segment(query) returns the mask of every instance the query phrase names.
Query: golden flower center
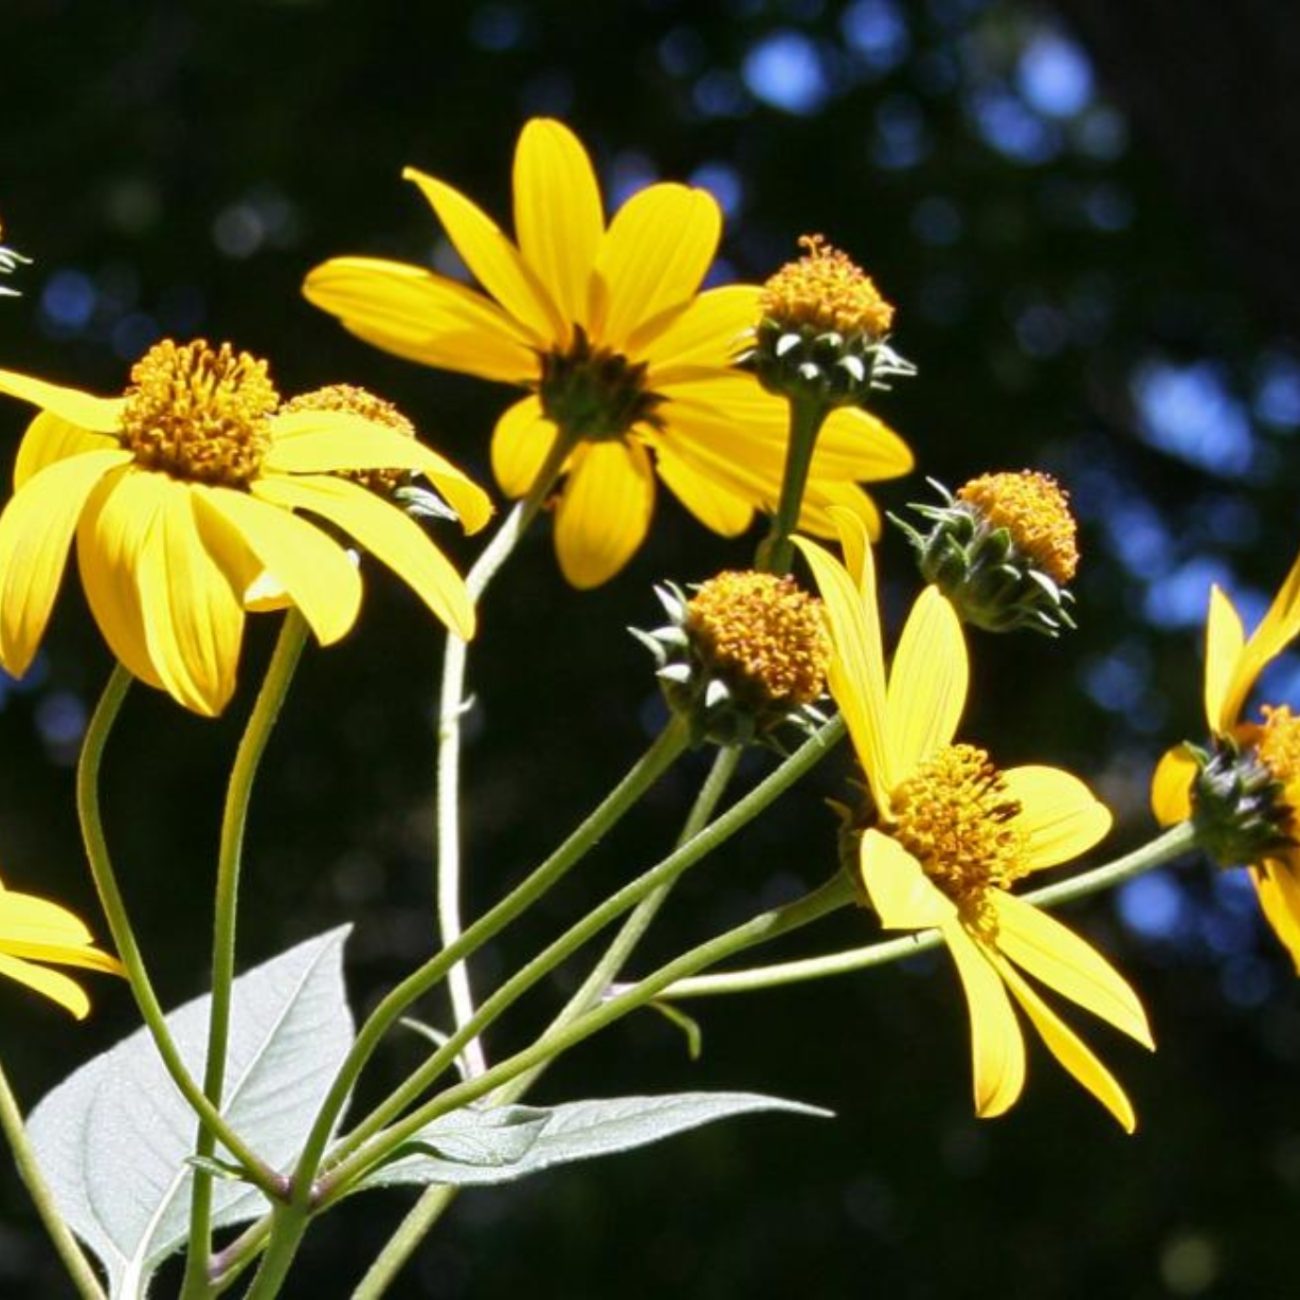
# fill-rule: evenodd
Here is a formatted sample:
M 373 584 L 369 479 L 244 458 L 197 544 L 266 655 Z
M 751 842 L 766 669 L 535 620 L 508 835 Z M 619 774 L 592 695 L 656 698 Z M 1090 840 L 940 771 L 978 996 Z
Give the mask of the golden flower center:
M 1036 470 L 987 474 L 973 479 L 958 490 L 956 498 L 975 507 L 994 529 L 1006 528 L 1017 548 L 1059 585 L 1064 586 L 1074 577 L 1078 567 L 1077 526 L 1069 506 L 1068 493 L 1050 476 Z
M 1289 789 L 1300 777 L 1300 718 L 1294 717 L 1288 706 L 1274 707 L 1265 705 L 1262 709 L 1264 719 L 1256 744 L 1256 752 L 1277 781 Z
M 236 353 L 227 342 L 214 349 L 202 339 L 181 346 L 168 339 L 153 346 L 133 367 L 122 418 L 121 440 L 142 466 L 167 472 L 180 479 L 244 487 L 256 477 L 271 440 L 269 418 L 278 405 L 279 395 L 269 378 L 267 363 L 246 353 Z
M 687 606 L 685 627 L 693 643 L 708 662 L 742 694 L 746 689 L 759 697 L 755 702 L 796 708 L 815 702 L 823 693 L 832 648 L 821 602 L 798 587 L 792 578 L 747 571 L 725 572 L 702 584 Z
M 656 423 L 655 408 L 665 399 L 648 390 L 645 381 L 647 365 L 633 362 L 624 354 L 593 346 L 582 327 L 575 327 L 573 341 L 565 351 L 556 350 L 542 355 L 538 394 L 545 416 L 578 439 L 605 440 L 621 438 L 639 422 Z
M 336 383 L 293 397 L 281 407 L 281 413 L 288 414 L 303 411 L 332 411 L 352 414 L 392 429 L 405 436 L 416 438 L 416 427 L 394 404 L 371 393 L 362 387 Z M 409 479 L 410 471 L 398 469 L 372 469 L 342 472 L 339 476 L 358 483 L 381 495 L 389 496 Z
M 834 331 L 847 335 L 868 335 L 879 339 L 889 332 L 895 308 L 880 295 L 872 280 L 842 251 L 828 244 L 821 235 L 804 235 L 797 242 L 807 250 L 804 256 L 783 266 L 764 284 L 760 302 L 763 315 L 787 330 L 809 327 L 820 333 Z
M 979 913 L 987 889 L 1007 887 L 1022 874 L 1024 838 L 1015 821 L 1022 808 L 985 750 L 968 744 L 953 744 L 924 762 L 892 792 L 893 835 L 921 864 L 928 877 L 962 909 Z

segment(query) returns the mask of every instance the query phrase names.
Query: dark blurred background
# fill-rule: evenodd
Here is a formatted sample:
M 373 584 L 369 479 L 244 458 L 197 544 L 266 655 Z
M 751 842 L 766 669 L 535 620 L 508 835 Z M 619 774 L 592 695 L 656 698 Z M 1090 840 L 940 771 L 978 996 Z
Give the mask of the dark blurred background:
M 208 335 L 268 355 L 286 393 L 347 379 L 397 399 L 437 445 L 487 481 L 487 434 L 511 393 L 368 350 L 299 298 L 301 275 L 324 256 L 361 251 L 454 269 L 454 255 L 400 167 L 410 162 L 453 182 L 507 222 L 511 148 L 528 115 L 562 116 L 593 150 L 611 206 L 650 178 L 687 178 L 714 190 L 729 218 L 717 279 L 765 277 L 813 230 L 854 253 L 899 307 L 896 343 L 922 372 L 879 404 L 917 450 L 921 473 L 877 494 L 891 510 L 924 496 L 923 473 L 955 484 L 986 468 L 1047 467 L 1070 486 L 1084 526 L 1079 632 L 1065 641 L 979 638 L 966 731 L 1007 761 L 1052 761 L 1087 774 L 1117 809 L 1116 850 L 1149 836 L 1147 774 L 1164 745 L 1200 731 L 1200 630 L 1210 581 L 1224 582 L 1255 619 L 1295 554 L 1300 415 L 1300 262 L 1294 173 L 1300 165 L 1300 9 L 1272 2 L 761 0 L 484 3 L 6 0 L 0 15 L 0 206 L 9 242 L 37 260 L 16 278 L 25 298 L 0 304 L 0 365 L 107 392 L 120 391 L 130 362 L 159 335 Z M 705 1087 L 763 1088 L 834 1108 L 836 1122 L 763 1119 L 711 1129 L 657 1149 L 463 1197 L 394 1289 L 399 1296 L 858 1296 L 1277 1296 L 1294 1293 L 1294 1225 L 1300 1209 L 1300 1004 L 1291 967 L 1261 924 L 1244 877 L 1189 863 L 1068 911 L 1143 990 L 1161 1049 L 1152 1059 L 1094 1024 L 1082 1026 L 1134 1095 L 1142 1127 L 1129 1139 L 1034 1045 L 1027 1094 L 1007 1119 L 972 1119 L 964 1005 L 946 960 L 925 961 L 750 999 L 698 1004 L 706 1052 L 692 1065 L 675 1030 L 649 1013 L 618 1026 L 548 1075 L 538 1099 Z M 342 646 L 308 655 L 270 752 L 253 811 L 240 944 L 241 967 L 350 919 L 349 980 L 361 1011 L 430 948 L 432 713 L 440 638 L 407 591 L 372 573 L 362 622 Z M 560 581 L 543 526 L 490 594 L 470 668 L 477 709 L 465 753 L 470 902 L 482 909 L 558 841 L 640 751 L 662 717 L 644 655 L 623 628 L 656 620 L 650 584 L 745 563 L 755 538 L 723 543 L 662 495 L 650 543 L 608 589 L 578 595 Z M 149 690 L 133 694 L 108 754 L 109 835 L 156 981 L 170 1005 L 204 988 L 219 791 L 273 628 L 254 618 L 237 703 L 219 724 L 194 719 Z M 86 716 L 111 664 L 70 580 L 39 661 L 23 683 L 0 679 L 0 867 L 7 885 L 57 896 L 99 923 L 72 816 L 72 765 Z M 685 883 L 641 960 L 647 964 L 820 880 L 833 860 L 835 824 L 823 804 L 851 772 L 841 754 Z M 684 761 L 574 878 L 476 962 L 482 988 L 670 844 L 708 759 Z M 99 979 L 94 1017 L 82 1027 L 8 982 L 0 990 L 0 1049 L 25 1105 L 137 1023 L 126 988 Z M 409 1202 L 388 1192 L 353 1202 L 310 1237 L 292 1295 L 344 1296 Z M 15 1299 L 69 1294 L 9 1164 L 0 1180 L 0 1294 Z M 558 983 L 520 1007 L 490 1043 L 497 1056 L 528 1040 L 563 991 Z M 893 535 L 882 546 L 894 619 L 915 589 L 905 545 Z M 791 952 L 853 944 L 869 933 L 860 915 L 808 934 Z M 416 1058 L 413 1040 L 384 1053 L 367 1090 L 390 1083 Z M 1284 658 L 1269 677 L 1275 700 L 1300 686 L 1300 661 Z M 28 412 L 2 404 L 0 440 L 15 446 Z

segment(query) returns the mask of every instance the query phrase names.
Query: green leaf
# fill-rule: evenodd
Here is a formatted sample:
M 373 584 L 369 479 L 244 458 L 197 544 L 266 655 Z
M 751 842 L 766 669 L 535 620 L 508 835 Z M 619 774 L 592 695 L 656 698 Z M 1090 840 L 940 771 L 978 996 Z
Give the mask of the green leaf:
M 196 1118 L 167 1074 L 146 1029 L 141 1029 L 75 1072 L 43 1099 L 31 1114 L 28 1132 L 64 1218 L 106 1267 L 113 1300 L 138 1300 L 159 1263 L 186 1242 Z M 355 1035 L 342 978 L 342 952 L 347 926 L 307 941 L 235 980 L 224 1114 L 240 1134 L 273 1167 L 287 1171 L 303 1144 L 312 1121 Z M 173 1011 L 166 1019 L 183 1058 L 194 1077 L 202 1078 L 210 1000 L 206 995 Z M 213 1186 L 214 1222 L 220 1227 L 257 1218 L 269 1205 L 258 1189 L 239 1181 L 219 1180 Z M 231 1154 L 219 1145 L 216 1160 L 226 1162 Z
M 546 1108 L 503 1107 L 494 1109 L 466 1108 L 435 1120 L 395 1153 L 394 1159 L 367 1172 L 355 1189 L 400 1185 L 484 1185 L 508 1182 L 559 1165 L 630 1150 L 721 1119 L 771 1111 L 828 1117 L 829 1111 L 795 1102 L 751 1093 L 682 1093 L 661 1096 L 587 1100 Z M 530 1141 L 516 1158 L 499 1162 L 463 1156 L 502 1151 L 516 1128 L 527 1128 Z M 527 1119 L 516 1118 L 518 1111 L 527 1111 Z

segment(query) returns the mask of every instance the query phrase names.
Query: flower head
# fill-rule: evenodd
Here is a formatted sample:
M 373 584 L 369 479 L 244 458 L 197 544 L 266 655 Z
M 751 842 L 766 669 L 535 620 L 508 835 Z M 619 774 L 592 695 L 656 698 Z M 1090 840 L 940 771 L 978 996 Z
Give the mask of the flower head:
M 323 645 L 342 638 L 357 618 L 362 590 L 357 566 L 333 536 L 296 512 L 313 514 L 342 531 L 405 579 L 439 618 L 460 636 L 472 636 L 475 615 L 461 579 L 413 519 L 342 474 L 405 470 L 421 473 L 446 497 L 472 532 L 491 514 L 487 496 L 454 466 L 372 413 L 343 408 L 283 408 L 265 362 L 224 344 L 215 348 L 200 339 L 181 346 L 169 340 L 155 345 L 134 367 L 124 397 L 107 399 L 0 370 L 0 390 L 41 408 L 20 445 L 15 471 L 15 494 L 0 516 L 0 665 L 15 676 L 27 671 L 48 621 L 74 534 L 82 580 L 92 612 L 114 654 L 133 674 L 205 716 L 219 713 L 233 692 L 246 609 L 256 607 L 251 592 L 270 585 L 299 610 Z
M 976 1112 L 991 1117 L 1011 1107 L 1023 1087 L 1025 1048 L 1011 1000 L 1018 1004 L 1059 1062 L 1131 1132 L 1135 1122 L 1131 1104 L 1112 1075 L 1039 995 L 1022 971 L 1149 1047 L 1152 1043 L 1145 1015 L 1132 989 L 1097 952 L 1060 923 L 1010 892 L 1017 880 L 1076 857 L 1099 841 L 1110 827 L 1110 813 L 1074 775 L 1040 765 L 1000 769 L 982 748 L 953 740 L 966 698 L 969 670 L 960 622 L 948 601 L 932 586 L 918 599 L 905 626 L 890 669 L 886 674 L 870 547 L 860 525 L 846 513 L 837 515 L 848 568 L 814 543 L 798 539 L 827 605 L 835 651 L 828 677 L 866 776 L 872 805 L 861 829 L 858 861 L 866 893 L 886 929 L 939 929 L 957 968 L 970 1011 Z
M 9 890 L 0 882 L 0 973 L 29 987 L 65 1007 L 79 1020 L 88 1014 L 90 1002 L 79 984 L 61 972 L 49 969 L 49 965 L 64 965 L 116 974 L 123 973 L 118 960 L 94 947 L 92 934 L 78 917 L 58 904 L 36 896 Z
M 575 444 L 565 458 L 554 526 L 560 568 L 575 587 L 592 588 L 615 575 L 638 549 L 649 527 L 658 477 L 702 524 L 728 537 L 745 532 L 756 509 L 773 509 L 780 491 L 787 433 L 786 405 L 731 365 L 759 319 L 759 286 L 738 285 L 698 292 L 721 237 L 721 213 L 707 192 L 671 183 L 653 184 L 633 196 L 607 221 L 590 157 L 576 137 L 559 122 L 535 118 L 521 132 L 514 161 L 515 242 L 465 196 L 435 177 L 407 169 L 485 294 L 416 266 L 361 257 L 331 259 L 309 273 L 303 292 L 361 338 L 407 359 L 531 389 L 499 418 L 492 440 L 493 471 L 508 496 L 524 496 L 540 474 L 561 426 Z M 856 483 L 895 477 L 912 467 L 909 450 L 884 424 L 860 410 L 835 413 L 821 434 L 804 505 L 803 527 L 828 536 L 830 505 L 852 508 L 876 531 L 875 507 Z
M 1192 818 L 1196 825 L 1198 842 L 1223 866 L 1247 865 L 1264 915 L 1300 971 L 1300 722 L 1287 707 L 1262 706 L 1257 722 L 1244 720 L 1241 714 L 1262 670 L 1300 633 L 1300 562 L 1298 558 L 1261 622 L 1249 639 L 1231 599 L 1216 585 L 1211 589 L 1206 628 L 1204 707 L 1212 741 L 1209 751 L 1180 744 L 1164 754 L 1153 776 L 1151 799 L 1156 819 L 1166 826 Z

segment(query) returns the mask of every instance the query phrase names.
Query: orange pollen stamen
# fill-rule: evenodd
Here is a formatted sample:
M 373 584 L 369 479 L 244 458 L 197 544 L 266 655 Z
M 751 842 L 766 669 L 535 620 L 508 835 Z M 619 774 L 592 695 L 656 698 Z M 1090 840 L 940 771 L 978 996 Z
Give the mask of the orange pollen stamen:
M 764 285 L 760 302 L 763 315 L 787 330 L 809 327 L 820 333 L 834 331 L 850 336 L 865 335 L 882 339 L 890 330 L 895 308 L 880 295 L 873 282 L 847 254 L 827 243 L 821 235 L 804 235 L 797 242 L 807 250 L 804 256 L 783 266 Z
M 1060 586 L 1068 585 L 1078 568 L 1077 526 L 1069 506 L 1069 496 L 1051 476 L 1033 470 L 988 474 L 975 478 L 958 490 L 956 497 L 980 510 L 991 528 L 1006 528 L 1016 546 Z

